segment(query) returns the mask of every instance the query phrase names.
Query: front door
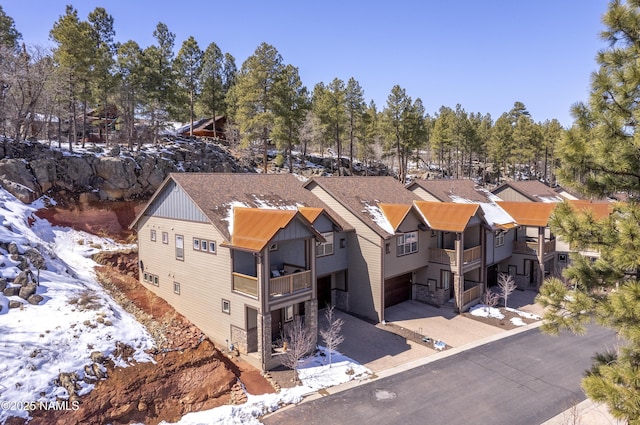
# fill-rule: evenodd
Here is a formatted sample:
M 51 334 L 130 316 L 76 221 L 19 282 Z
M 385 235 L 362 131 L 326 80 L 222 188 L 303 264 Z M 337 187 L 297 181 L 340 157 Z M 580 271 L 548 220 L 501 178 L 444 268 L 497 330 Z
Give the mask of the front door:
M 272 310 L 271 315 L 271 325 L 272 341 L 275 341 L 279 339 L 282 339 L 283 335 L 283 321 L 282 312 L 281 308 L 276 310 Z
M 322 309 L 332 304 L 331 295 L 331 281 L 332 283 L 331 275 L 326 276 L 317 278 L 317 291 L 318 305 L 318 309 Z

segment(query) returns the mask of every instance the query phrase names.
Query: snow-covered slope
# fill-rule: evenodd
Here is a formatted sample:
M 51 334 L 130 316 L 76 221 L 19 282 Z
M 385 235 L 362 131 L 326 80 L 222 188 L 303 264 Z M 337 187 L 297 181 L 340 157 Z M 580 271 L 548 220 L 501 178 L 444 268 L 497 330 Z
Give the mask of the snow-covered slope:
M 90 353 L 98 351 L 124 367 L 124 361 L 113 356 L 117 341 L 135 347 L 135 361 L 152 361 L 145 351 L 153 347 L 153 340 L 144 327 L 112 300 L 96 281 L 90 256 L 98 251 L 119 248 L 113 241 L 66 228 L 55 227 L 33 215 L 38 205 L 26 206 L 0 187 L 0 275 L 8 279 L 10 288 L 14 278 L 20 273 L 18 257 L 11 256 L 4 247 L 12 241 L 16 244 L 20 254 L 33 247 L 45 258 L 46 270 L 40 270 L 40 284 L 35 292 L 44 298 L 38 305 L 32 305 L 17 296 L 5 296 L 0 290 L 0 423 L 4 423 L 9 416 L 28 417 L 24 403 L 43 402 L 55 402 L 57 397 L 68 398 L 67 390 L 54 384 L 60 373 L 76 372 L 80 378 L 78 395 L 86 394 L 94 385 L 83 382 L 85 365 L 91 365 Z M 8 309 L 10 300 L 23 302 L 21 307 Z M 36 268 L 30 268 L 36 275 Z

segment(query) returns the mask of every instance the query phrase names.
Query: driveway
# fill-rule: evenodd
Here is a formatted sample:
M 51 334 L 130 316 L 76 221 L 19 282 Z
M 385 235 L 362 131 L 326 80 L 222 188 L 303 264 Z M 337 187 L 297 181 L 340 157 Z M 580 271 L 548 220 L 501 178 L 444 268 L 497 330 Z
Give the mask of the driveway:
M 411 363 L 437 353 L 434 349 L 418 344 L 391 332 L 385 324 L 374 324 L 337 310 L 333 313 L 345 322 L 341 331 L 345 339 L 337 350 L 367 367 L 375 373 Z M 415 301 L 407 301 L 385 309 L 386 324 L 392 324 L 445 343 L 450 347 L 461 347 L 501 336 L 506 330 L 456 314 L 451 308 L 443 307 L 439 308 Z M 536 293 L 532 291 L 515 291 L 509 298 L 508 306 L 541 315 L 541 309 L 533 301 Z M 319 313 L 319 325 L 322 329 L 326 324 L 323 312 Z

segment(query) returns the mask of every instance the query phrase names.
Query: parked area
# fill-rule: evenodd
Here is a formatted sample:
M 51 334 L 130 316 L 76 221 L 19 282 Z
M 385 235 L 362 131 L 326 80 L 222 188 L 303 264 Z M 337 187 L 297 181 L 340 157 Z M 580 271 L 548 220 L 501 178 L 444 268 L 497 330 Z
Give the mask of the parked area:
M 436 307 L 416 301 L 406 301 L 385 309 L 386 324 L 373 324 L 341 311 L 336 311 L 336 315 L 344 320 L 342 331 L 345 339 L 339 348 L 340 352 L 367 367 L 375 373 L 410 363 L 439 352 L 435 348 L 408 339 L 394 332 L 393 326 L 397 326 L 430 338 L 434 341 L 443 341 L 448 348 L 456 348 L 504 333 L 506 329 L 491 325 L 455 312 L 451 307 Z M 542 307 L 534 303 L 536 291 L 515 291 L 509 298 L 509 307 L 537 315 L 543 315 Z M 319 328 L 325 326 L 324 315 L 320 311 L 319 318 Z

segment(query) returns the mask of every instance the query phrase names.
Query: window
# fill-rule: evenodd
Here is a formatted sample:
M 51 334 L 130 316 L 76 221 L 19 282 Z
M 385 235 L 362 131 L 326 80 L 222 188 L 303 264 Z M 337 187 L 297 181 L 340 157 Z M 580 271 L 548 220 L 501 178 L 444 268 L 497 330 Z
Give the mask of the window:
M 409 254 L 414 253 L 418 251 L 418 233 L 414 231 L 402 234 L 397 236 L 397 255 L 400 256 Z
M 193 241 L 194 241 L 193 248 L 195 250 L 206 252 L 213 254 L 216 254 L 216 243 L 217 242 L 199 238 L 194 238 Z
M 159 286 L 159 279 L 157 275 L 155 275 L 145 272 L 143 276 L 144 281 L 150 284 L 152 284 L 156 286 Z
M 322 235 L 325 239 L 325 242 L 316 242 L 316 256 L 318 257 L 330 255 L 334 254 L 334 236 L 333 232 L 329 232 L 325 233 L 322 233 Z
M 495 246 L 497 247 L 504 246 L 505 232 L 501 231 L 498 231 L 496 234 L 495 239 Z
M 346 248 L 346 240 L 345 238 L 341 238 L 340 241 L 340 248 L 342 249 Z
M 278 249 L 279 248 L 277 243 L 274 243 L 270 245 L 269 248 L 270 251 L 277 251 Z
M 293 310 L 293 305 L 291 305 L 284 308 L 284 320 L 285 322 L 289 322 L 293 320 L 293 314 L 294 308 Z
M 178 282 L 173 282 L 174 292 L 174 293 L 179 295 L 180 293 L 180 283 Z
M 566 263 L 567 261 L 567 254 L 558 254 L 558 262 L 562 263 Z
M 226 300 L 227 299 L 222 299 L 222 312 L 228 314 L 230 314 L 230 301 Z
M 176 259 L 180 260 L 184 260 L 184 239 L 182 235 L 176 235 L 175 238 L 175 243 Z
M 150 240 L 155 242 L 156 240 L 156 231 L 155 229 L 151 229 L 150 232 Z
M 168 233 L 166 232 L 162 232 L 162 243 L 164 244 L 168 244 L 169 242 Z

